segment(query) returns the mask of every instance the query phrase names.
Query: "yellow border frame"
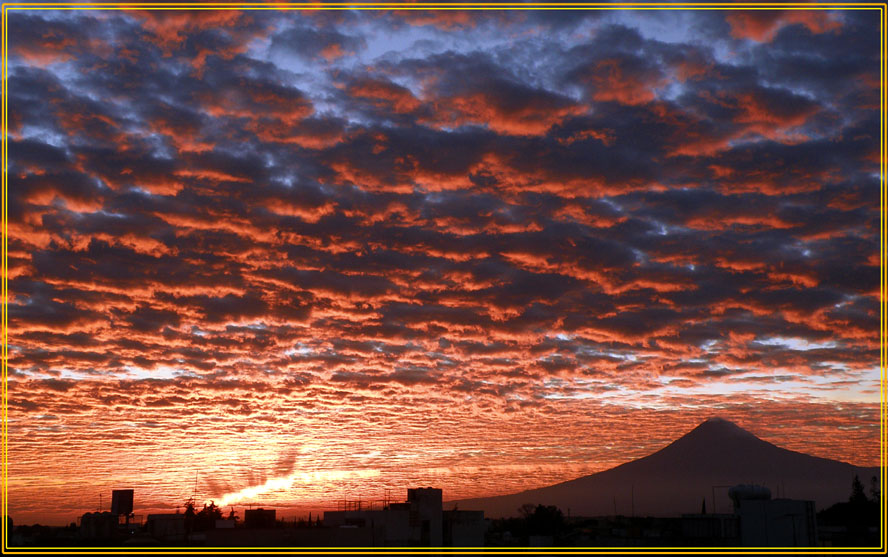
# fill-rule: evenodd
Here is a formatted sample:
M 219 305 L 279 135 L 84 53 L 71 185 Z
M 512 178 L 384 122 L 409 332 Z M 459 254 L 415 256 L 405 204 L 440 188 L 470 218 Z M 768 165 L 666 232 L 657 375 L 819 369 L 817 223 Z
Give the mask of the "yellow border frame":
M 196 554 L 328 554 L 332 555 L 373 554 L 407 555 L 440 553 L 460 555 L 482 553 L 496 555 L 527 554 L 563 555 L 610 554 L 790 554 L 888 554 L 886 482 L 886 457 L 888 396 L 886 390 L 888 351 L 888 304 L 888 260 L 886 235 L 888 210 L 886 180 L 886 94 L 888 90 L 886 56 L 888 20 L 888 4 L 861 2 L 835 3 L 787 2 L 753 3 L 705 2 L 692 3 L 636 2 L 614 3 L 488 3 L 479 2 L 439 3 L 308 3 L 269 2 L 255 4 L 233 3 L 193 3 L 181 2 L 159 3 L 133 2 L 101 3 L 31 3 L 11 2 L 2 4 L 2 516 L 2 552 L 12 554 L 54 554 L 66 549 L 69 553 L 132 554 L 166 554 L 186 552 Z M 8 547 L 7 517 L 8 505 L 8 428 L 7 374 L 8 358 L 8 285 L 7 247 L 8 231 L 7 199 L 8 125 L 7 101 L 8 10 L 17 10 L 240 10 L 245 11 L 295 9 L 304 10 L 365 10 L 386 9 L 409 10 L 671 10 L 680 9 L 709 10 L 878 10 L 880 14 L 880 364 L 880 442 L 881 516 L 879 548 L 838 548 L 834 551 L 814 551 L 803 548 L 735 548 L 713 547 L 661 548 L 588 547 L 541 550 L 534 548 L 428 548 L 373 548 L 365 547 L 343 548 L 311 547 L 286 548 L 174 547 L 145 548 L 85 547 L 43 547 L 12 549 Z

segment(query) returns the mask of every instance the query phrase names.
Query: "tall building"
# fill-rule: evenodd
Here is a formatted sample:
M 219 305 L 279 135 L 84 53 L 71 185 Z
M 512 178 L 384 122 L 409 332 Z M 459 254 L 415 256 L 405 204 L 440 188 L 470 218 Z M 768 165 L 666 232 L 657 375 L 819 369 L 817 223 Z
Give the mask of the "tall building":
M 443 506 L 442 489 L 428 487 L 408 489 L 407 502 L 410 506 L 410 517 L 411 527 L 419 529 L 419 546 L 441 547 L 443 542 Z
M 456 547 L 479 547 L 484 545 L 484 511 L 443 511 L 442 489 L 428 487 L 408 489 L 406 502 L 396 503 L 385 503 L 381 509 L 371 510 L 362 508 L 358 505 L 345 510 L 329 511 L 324 513 L 324 526 L 342 529 L 367 529 L 373 546 L 441 547 L 446 545 Z

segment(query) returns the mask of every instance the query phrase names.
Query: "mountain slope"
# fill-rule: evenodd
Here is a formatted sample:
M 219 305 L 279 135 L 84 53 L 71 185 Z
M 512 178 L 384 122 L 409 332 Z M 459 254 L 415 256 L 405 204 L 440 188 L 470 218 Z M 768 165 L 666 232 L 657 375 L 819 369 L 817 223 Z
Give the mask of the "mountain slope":
M 714 510 L 712 501 L 713 486 L 730 486 L 746 482 L 768 486 L 776 497 L 778 488 L 782 497 L 814 500 L 818 510 L 848 498 L 855 473 L 866 485 L 870 477 L 879 473 L 878 467 L 866 468 L 783 449 L 760 439 L 727 420 L 713 417 L 660 451 L 605 471 L 558 484 L 511 495 L 455 501 L 459 508 L 484 510 L 489 518 L 518 515 L 518 508 L 525 503 L 555 505 L 575 516 L 603 516 L 617 514 L 630 515 L 633 508 L 636 515 L 671 516 L 699 511 L 705 496 L 709 512 L 730 512 L 731 506 L 724 487 L 716 488 Z

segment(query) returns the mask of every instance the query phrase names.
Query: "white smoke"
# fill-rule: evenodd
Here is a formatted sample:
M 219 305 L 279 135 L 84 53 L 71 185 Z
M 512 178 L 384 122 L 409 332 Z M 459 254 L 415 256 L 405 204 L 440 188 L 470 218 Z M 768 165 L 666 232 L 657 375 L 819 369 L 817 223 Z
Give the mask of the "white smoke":
M 264 484 L 247 487 L 238 491 L 225 494 L 216 504 L 220 507 L 225 507 L 241 501 L 248 500 L 273 491 L 287 490 L 292 488 L 296 485 L 314 485 L 358 478 L 362 479 L 380 476 L 379 470 L 361 470 L 355 471 L 343 470 L 339 471 L 293 472 L 288 475 L 269 479 Z

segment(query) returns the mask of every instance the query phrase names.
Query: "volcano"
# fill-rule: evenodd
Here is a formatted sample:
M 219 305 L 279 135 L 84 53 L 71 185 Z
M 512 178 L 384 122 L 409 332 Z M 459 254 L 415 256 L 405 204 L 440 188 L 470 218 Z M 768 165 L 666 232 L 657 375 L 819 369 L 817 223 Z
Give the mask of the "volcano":
M 553 505 L 574 516 L 606 516 L 610 515 L 669 516 L 699 512 L 704 498 L 709 512 L 731 512 L 732 507 L 726 487 L 739 484 L 756 484 L 770 488 L 773 494 L 784 498 L 814 500 L 817 510 L 848 499 L 855 474 L 866 486 L 872 476 L 879 476 L 879 467 L 859 467 L 839 461 L 816 457 L 778 447 L 759 438 L 728 420 L 717 418 L 710 418 L 685 435 L 653 454 L 598 473 L 546 487 L 503 496 L 460 500 L 447 503 L 447 509 L 454 503 L 460 508 L 484 510 L 486 516 L 494 518 L 519 515 L 518 509 L 525 504 Z

